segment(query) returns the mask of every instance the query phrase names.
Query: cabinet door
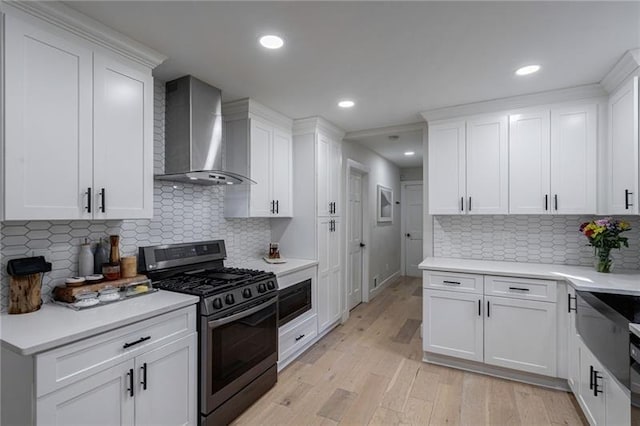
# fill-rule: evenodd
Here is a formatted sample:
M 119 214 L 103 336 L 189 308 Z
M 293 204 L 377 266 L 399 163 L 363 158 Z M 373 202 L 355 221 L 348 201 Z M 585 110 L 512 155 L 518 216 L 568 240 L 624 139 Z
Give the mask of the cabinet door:
M 341 246 L 341 226 L 339 219 L 333 219 L 333 231 L 329 233 L 329 284 L 329 315 L 331 324 L 337 321 L 341 318 L 342 310 L 342 301 L 341 292 L 342 287 Z
M 580 105 L 572 107 L 551 110 L 551 188 L 553 213 L 564 214 L 596 214 L 596 171 L 597 109 L 596 105 Z
M 135 387 L 133 397 L 130 393 L 130 385 L 132 381 L 129 374 L 134 374 L 134 362 L 131 360 L 107 369 L 38 399 L 36 405 L 37 412 L 36 416 L 38 425 L 103 425 L 107 426 L 120 425 L 134 425 L 134 407 Z
M 330 169 L 331 153 L 331 141 L 328 137 L 321 133 L 319 133 L 317 143 L 317 214 L 321 217 L 330 215 L 331 192 L 330 187 L 330 174 L 332 170 Z
M 139 69 L 132 64 L 121 62 L 105 56 L 94 54 L 94 186 L 95 206 L 94 219 L 122 219 L 151 218 L 153 214 L 153 79 L 149 71 Z
M 508 149 L 507 116 L 496 116 L 492 117 L 475 119 L 467 122 L 466 165 L 466 177 L 467 213 L 472 214 L 508 214 Z M 433 160 L 438 161 L 438 157 Z
M 615 381 L 615 380 L 608 372 L 599 372 L 603 379 L 598 379 L 598 385 L 604 386 L 605 398 L 605 425 L 615 426 L 619 426 L 631 425 L 631 404 L 629 391 Z
M 70 34 L 65 34 L 52 28 L 51 31 L 25 23 L 9 15 L 5 15 L 5 142 L 3 163 L 5 168 L 5 220 L 58 219 L 92 218 L 87 208 L 88 190 L 92 185 L 92 53 Z
M 250 177 L 257 183 L 250 186 L 250 217 L 268 217 L 272 215 L 273 203 L 274 200 L 271 195 L 271 148 L 273 136 L 273 127 L 253 118 L 250 121 Z
M 479 295 L 437 290 L 423 290 L 423 347 L 424 351 L 481 362 L 483 361 L 483 321 L 482 314 L 483 308 L 482 303 L 483 297 Z
M 329 148 L 329 201 L 333 203 L 333 216 L 341 216 L 341 193 L 342 161 L 342 147 L 341 142 L 331 141 Z
M 610 190 L 610 214 L 635 214 L 639 213 L 638 204 L 638 163 L 639 159 L 638 96 L 638 76 L 633 78 L 612 94 L 609 100 L 609 125 L 610 159 L 609 165 L 611 177 Z
M 550 180 L 550 110 L 543 110 L 513 115 L 509 116 L 509 214 L 543 214 L 549 212 Z
M 485 363 L 507 368 L 555 377 L 557 368 L 557 339 L 556 305 L 555 303 L 486 296 L 485 333 Z
M 320 218 L 318 221 L 318 232 L 317 236 L 318 240 L 318 299 L 317 303 L 318 323 L 318 329 L 319 333 L 325 330 L 331 322 L 330 303 L 331 293 L 330 286 L 331 281 L 330 250 L 331 234 L 330 227 L 331 219 L 327 218 Z
M 291 135 L 275 128 L 273 136 L 273 143 L 271 156 L 272 160 L 272 198 L 277 202 L 276 217 L 293 217 L 292 204 L 292 144 Z
M 137 374 L 135 424 L 140 425 L 158 426 L 163 425 L 195 425 L 197 413 L 197 372 L 197 335 L 195 333 L 137 357 L 135 361 Z
M 592 368 L 598 371 L 603 370 L 598 361 L 581 341 L 578 347 L 579 357 L 580 375 L 579 392 L 577 396 L 583 409 L 583 413 L 591 425 L 605 425 L 605 393 L 594 396 L 592 372 Z M 602 383 L 602 379 L 598 382 Z
M 464 213 L 465 209 L 465 165 L 465 146 L 466 134 L 464 121 L 439 124 L 429 126 L 428 154 L 429 172 L 429 203 L 428 207 L 430 215 L 457 214 Z
M 578 346 L 579 338 L 577 333 L 576 324 L 576 317 L 575 310 L 576 306 L 575 291 L 571 286 L 568 286 L 567 309 L 567 315 L 569 316 L 568 333 L 568 385 L 576 396 L 579 392 L 580 382 L 580 372 Z

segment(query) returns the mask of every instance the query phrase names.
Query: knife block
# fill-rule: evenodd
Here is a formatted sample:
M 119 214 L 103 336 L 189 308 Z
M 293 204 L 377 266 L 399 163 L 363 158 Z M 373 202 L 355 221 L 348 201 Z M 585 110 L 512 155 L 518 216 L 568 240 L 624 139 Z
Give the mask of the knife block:
M 42 304 L 41 294 L 42 274 L 38 273 L 21 276 L 10 276 L 9 303 L 8 314 L 20 314 L 33 312 L 39 310 Z

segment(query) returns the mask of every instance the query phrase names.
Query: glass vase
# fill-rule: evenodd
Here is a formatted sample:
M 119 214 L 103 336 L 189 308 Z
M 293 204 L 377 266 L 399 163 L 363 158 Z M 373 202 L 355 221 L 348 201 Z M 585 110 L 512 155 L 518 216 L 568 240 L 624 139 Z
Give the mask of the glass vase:
M 612 267 L 613 261 L 611 258 L 611 249 L 603 248 L 596 248 L 596 252 L 595 265 L 597 272 L 605 273 L 609 273 Z

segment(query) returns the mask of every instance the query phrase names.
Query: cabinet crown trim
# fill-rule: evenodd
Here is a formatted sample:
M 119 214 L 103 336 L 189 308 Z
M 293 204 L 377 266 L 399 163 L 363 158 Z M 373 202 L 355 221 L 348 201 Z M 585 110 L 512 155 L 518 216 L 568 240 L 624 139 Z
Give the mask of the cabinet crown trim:
M 316 116 L 317 117 L 312 117 L 295 120 L 293 124 L 293 135 L 300 135 L 314 133 L 318 131 L 326 133 L 332 138 L 341 141 L 345 134 L 344 130 L 343 130 L 322 117 Z
M 88 41 L 108 49 L 150 68 L 154 68 L 166 60 L 167 56 L 153 50 L 91 18 L 57 1 L 38 2 L 34 1 L 1 1 L 0 6 L 0 12 L 5 13 L 15 9 L 42 20 L 74 34 Z
M 600 83 L 603 88 L 609 93 L 613 92 L 618 87 L 622 84 L 627 77 L 640 67 L 640 48 L 627 51 L 607 74 L 603 78 Z
M 293 120 L 290 118 L 250 98 L 246 98 L 235 101 L 223 103 L 223 121 L 232 121 L 241 119 L 245 119 L 249 115 L 254 115 L 281 127 L 290 130 L 293 124 Z

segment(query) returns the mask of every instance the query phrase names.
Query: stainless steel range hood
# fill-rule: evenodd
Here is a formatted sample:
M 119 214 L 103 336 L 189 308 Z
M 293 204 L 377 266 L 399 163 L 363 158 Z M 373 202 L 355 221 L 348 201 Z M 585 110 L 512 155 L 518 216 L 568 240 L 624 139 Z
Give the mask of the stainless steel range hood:
M 222 170 L 222 123 L 221 91 L 189 75 L 166 83 L 165 142 L 165 174 L 155 176 L 156 179 L 206 185 L 252 184 L 256 182 L 244 176 Z

